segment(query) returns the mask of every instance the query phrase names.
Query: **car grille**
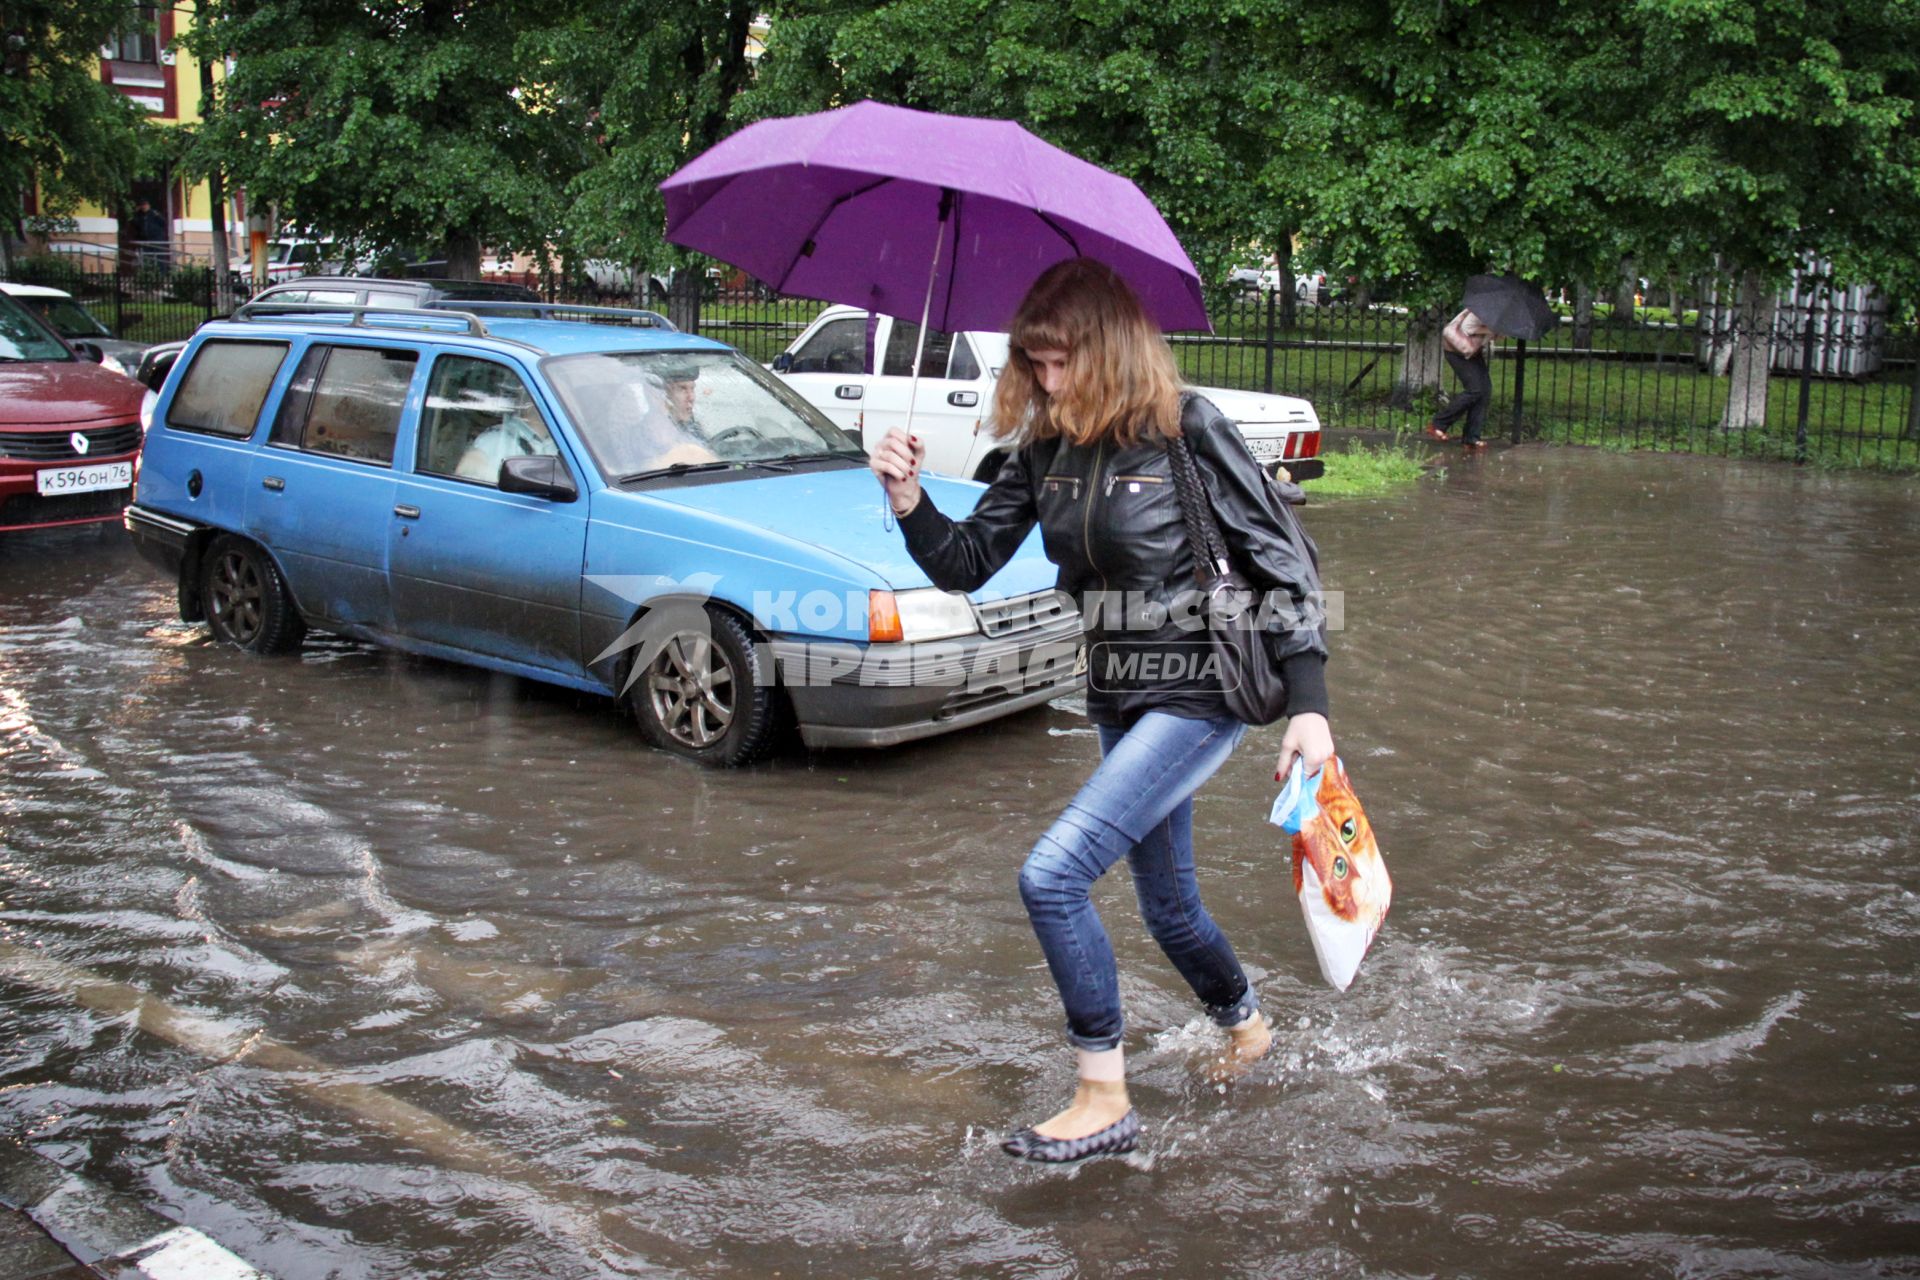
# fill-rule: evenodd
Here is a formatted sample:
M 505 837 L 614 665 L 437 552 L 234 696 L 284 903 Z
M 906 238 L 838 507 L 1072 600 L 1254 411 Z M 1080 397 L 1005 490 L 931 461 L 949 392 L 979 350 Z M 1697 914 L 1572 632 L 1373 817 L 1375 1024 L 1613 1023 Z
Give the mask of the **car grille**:
M 88 447 L 84 454 L 74 449 L 70 437 L 76 433 L 57 430 L 31 431 L 0 431 L 0 457 L 36 461 L 68 461 L 112 457 L 133 452 L 140 444 L 141 432 L 137 423 L 89 430 L 79 433 L 87 439 Z
M 1073 612 L 1074 606 L 1071 597 L 1057 590 L 1049 590 L 980 603 L 976 606 L 983 633 L 991 638 L 1017 634 L 1045 626 Z
M 17 495 L 0 502 L 0 529 L 63 521 L 92 519 L 109 520 L 119 517 L 130 501 L 131 491 L 125 488 L 73 494 L 66 494 L 43 497 L 36 494 Z

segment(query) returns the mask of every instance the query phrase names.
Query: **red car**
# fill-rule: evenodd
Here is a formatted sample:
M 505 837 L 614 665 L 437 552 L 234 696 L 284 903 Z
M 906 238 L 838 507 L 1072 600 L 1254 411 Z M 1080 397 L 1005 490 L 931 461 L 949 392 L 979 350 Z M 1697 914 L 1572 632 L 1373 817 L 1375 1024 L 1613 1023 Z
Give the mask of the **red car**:
M 86 342 L 71 346 L 10 297 L 0 293 L 0 531 L 118 521 L 131 496 L 142 433 L 140 410 L 145 388 L 130 378 L 102 368 Z

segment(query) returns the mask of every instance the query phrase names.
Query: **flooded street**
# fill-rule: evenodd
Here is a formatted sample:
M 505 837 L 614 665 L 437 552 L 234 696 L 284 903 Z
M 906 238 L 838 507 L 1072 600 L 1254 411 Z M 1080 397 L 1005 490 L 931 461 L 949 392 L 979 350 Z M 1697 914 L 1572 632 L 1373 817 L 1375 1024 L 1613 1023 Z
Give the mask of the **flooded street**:
M 317 636 L 289 660 L 215 649 L 118 531 L 13 536 L 0 550 L 0 1133 L 192 1224 L 276 1277 L 908 1276 L 1914 1275 L 1920 1262 L 1920 495 L 1910 481 L 1684 458 L 1529 448 L 1469 461 L 1406 495 L 1308 510 L 1347 628 L 1334 638 L 1332 727 L 1395 877 L 1393 914 L 1348 994 L 1320 981 L 1268 810 L 1279 727 L 1257 730 L 1196 803 L 1201 884 L 1277 1026 L 1276 1053 L 1225 1092 L 1197 1073 L 1215 1032 L 1141 927 L 1124 872 L 1097 893 L 1119 955 L 1141 1150 L 1065 1171 L 1014 1165 L 997 1137 L 1062 1106 L 1073 1084 L 1058 1004 L 1014 887 L 1019 862 L 1096 757 L 1093 731 L 1063 706 L 884 753 L 785 754 L 745 773 L 710 772 L 647 749 L 610 702 Z

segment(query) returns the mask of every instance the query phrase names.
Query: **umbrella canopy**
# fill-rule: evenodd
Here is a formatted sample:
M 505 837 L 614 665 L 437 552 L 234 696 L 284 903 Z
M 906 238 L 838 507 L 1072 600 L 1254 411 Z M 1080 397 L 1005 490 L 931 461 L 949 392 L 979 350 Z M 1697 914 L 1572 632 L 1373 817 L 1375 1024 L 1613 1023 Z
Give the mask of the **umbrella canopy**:
M 1476 275 L 1468 278 L 1463 305 L 1499 334 L 1530 340 L 1541 338 L 1557 323 L 1557 317 L 1551 309 L 1538 286 L 1510 275 Z
M 714 146 L 662 183 L 668 214 L 667 239 L 741 267 L 780 291 L 858 306 L 946 330 L 1004 330 L 1028 288 L 1050 265 L 1079 255 L 1099 259 L 1121 274 L 1162 329 L 1210 329 L 1195 268 L 1156 208 L 1132 182 L 1045 143 L 1013 122 L 936 114 L 865 101 L 828 112 L 756 123 Z

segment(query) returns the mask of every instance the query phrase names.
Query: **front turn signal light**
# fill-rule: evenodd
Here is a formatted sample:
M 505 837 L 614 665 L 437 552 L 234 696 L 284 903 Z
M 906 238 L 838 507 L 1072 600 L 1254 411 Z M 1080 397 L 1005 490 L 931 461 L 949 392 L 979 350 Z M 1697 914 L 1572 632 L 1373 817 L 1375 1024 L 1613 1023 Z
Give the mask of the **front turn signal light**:
M 905 638 L 896 599 L 891 591 L 872 589 L 869 593 L 868 624 L 868 638 L 870 643 L 898 643 Z

